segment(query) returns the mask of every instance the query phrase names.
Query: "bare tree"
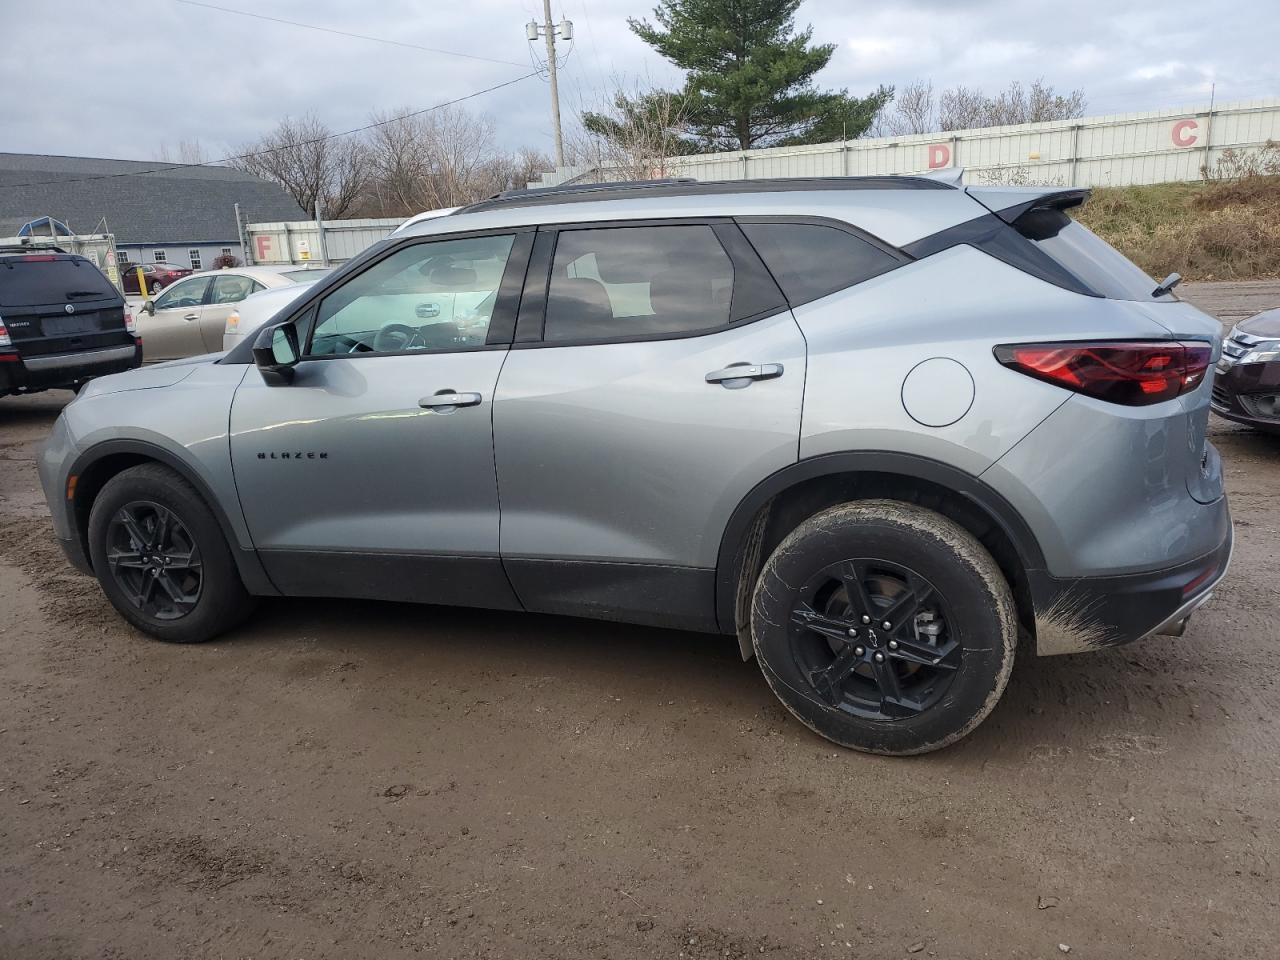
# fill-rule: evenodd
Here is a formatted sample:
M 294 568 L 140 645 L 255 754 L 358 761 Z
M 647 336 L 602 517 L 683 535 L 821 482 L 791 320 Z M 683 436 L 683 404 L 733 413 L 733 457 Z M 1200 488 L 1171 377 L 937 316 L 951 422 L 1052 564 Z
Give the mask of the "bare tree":
M 935 104 L 932 81 L 926 80 L 917 80 L 906 85 L 895 93 L 893 100 L 886 104 L 877 115 L 869 131 L 871 137 L 900 136 L 927 133 L 936 130 Z
M 939 99 L 939 129 L 945 131 L 990 126 L 986 121 L 987 113 L 987 97 L 979 89 L 958 85 L 943 91 Z
M 231 162 L 232 166 L 280 184 L 309 215 L 314 212 L 316 200 L 322 200 L 326 217 L 340 218 L 353 210 L 367 186 L 370 165 L 364 141 L 348 137 L 334 137 L 330 128 L 312 114 L 297 119 L 285 117 L 272 132 L 255 143 L 247 145 L 240 150 L 241 157 Z
M 1084 92 L 1077 89 L 1061 95 L 1041 78 L 1026 86 L 1017 80 L 991 97 L 976 87 L 960 85 L 945 89 L 935 98 L 931 81 L 916 81 L 905 86 L 877 118 L 872 133 L 877 136 L 896 136 L 1075 118 L 1083 116 L 1086 105 Z
M 578 161 L 608 172 L 607 177 L 622 179 L 651 179 L 666 176 L 669 172 L 671 158 L 695 152 L 697 148 L 687 121 L 688 111 L 686 101 L 680 94 L 635 83 L 628 89 L 622 80 L 615 78 L 612 90 L 605 95 L 596 110 L 584 110 L 580 112 L 581 133 L 571 139 L 571 152 Z
M 154 158 L 162 162 L 183 165 L 200 165 L 209 163 L 212 159 L 198 137 L 189 140 L 184 138 L 179 140 L 175 148 L 170 148 L 167 142 L 162 142 L 154 153 Z
M 412 114 L 408 109 L 373 116 L 378 125 L 370 134 L 368 145 L 372 168 L 371 204 L 379 214 L 393 216 L 409 215 L 426 210 L 461 205 L 528 181 L 534 168 L 548 169 L 548 160 L 533 153 L 508 154 L 497 151 L 494 145 L 494 127 L 490 118 L 474 116 L 461 109 L 447 108 L 425 114 Z

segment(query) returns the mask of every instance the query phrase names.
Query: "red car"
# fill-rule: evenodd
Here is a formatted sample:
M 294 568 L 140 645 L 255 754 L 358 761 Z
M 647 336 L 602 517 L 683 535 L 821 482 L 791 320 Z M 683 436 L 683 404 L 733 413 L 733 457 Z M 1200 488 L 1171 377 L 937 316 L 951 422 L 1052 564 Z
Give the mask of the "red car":
M 139 286 L 137 271 L 140 265 L 145 276 L 147 288 L 146 294 L 152 296 L 158 291 L 193 272 L 190 268 L 182 268 L 163 263 L 138 264 L 134 263 L 121 263 L 117 266 L 121 274 L 122 288 L 126 294 L 142 295 Z

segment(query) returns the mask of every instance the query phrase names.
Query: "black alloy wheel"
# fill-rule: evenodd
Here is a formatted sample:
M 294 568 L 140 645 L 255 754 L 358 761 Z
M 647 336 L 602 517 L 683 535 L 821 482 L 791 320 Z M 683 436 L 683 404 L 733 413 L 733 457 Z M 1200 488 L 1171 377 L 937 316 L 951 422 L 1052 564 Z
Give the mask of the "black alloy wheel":
M 141 500 L 127 503 L 117 509 L 107 524 L 106 557 L 109 571 L 127 601 L 142 614 L 157 621 L 172 621 L 187 616 L 199 602 L 204 584 L 203 565 L 198 545 L 180 518 L 171 510 L 156 502 Z
M 962 646 L 949 630 L 949 607 L 934 585 L 912 569 L 887 561 L 864 558 L 842 561 L 823 568 L 802 586 L 790 616 L 792 651 L 799 671 L 811 683 L 812 693 L 827 705 L 867 719 L 892 721 L 914 716 L 934 706 L 945 694 L 961 665 Z

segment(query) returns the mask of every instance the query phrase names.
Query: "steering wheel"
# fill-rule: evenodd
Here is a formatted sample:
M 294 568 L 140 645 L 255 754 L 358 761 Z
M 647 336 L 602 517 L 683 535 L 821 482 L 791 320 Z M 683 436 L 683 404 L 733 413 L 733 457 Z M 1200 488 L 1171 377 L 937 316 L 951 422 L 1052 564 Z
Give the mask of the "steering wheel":
M 346 347 L 346 353 L 351 354 L 362 352 L 370 352 L 374 349 L 370 345 L 354 337 L 343 334 L 338 334 L 335 338 L 337 341 Z
M 377 352 L 395 352 L 407 349 L 418 336 L 420 332 L 413 327 L 403 324 L 388 324 L 380 329 L 375 336 L 372 345 L 372 349 Z

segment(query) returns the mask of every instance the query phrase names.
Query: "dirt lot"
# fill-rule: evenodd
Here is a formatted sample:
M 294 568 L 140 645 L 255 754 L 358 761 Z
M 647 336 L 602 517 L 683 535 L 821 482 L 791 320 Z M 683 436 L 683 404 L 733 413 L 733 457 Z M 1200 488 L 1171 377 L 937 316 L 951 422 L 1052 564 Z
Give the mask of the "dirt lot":
M 904 762 L 835 751 L 787 717 L 730 639 L 553 618 L 348 602 L 270 601 L 250 626 L 221 642 L 189 648 L 154 643 L 122 625 L 90 580 L 70 572 L 53 545 L 31 458 L 67 395 L 0 400 L 0 958 L 23 958 L 675 957 L 1054 957 L 1115 958 L 1280 956 L 1280 686 L 1275 665 L 1280 634 L 1280 442 L 1215 422 L 1212 437 L 1224 454 L 1239 543 L 1230 576 L 1185 636 L 1084 656 L 1020 661 L 1002 705 L 970 739 L 943 753 Z M 1278 284 L 1195 287 L 1191 296 L 1230 320 L 1280 300 Z

